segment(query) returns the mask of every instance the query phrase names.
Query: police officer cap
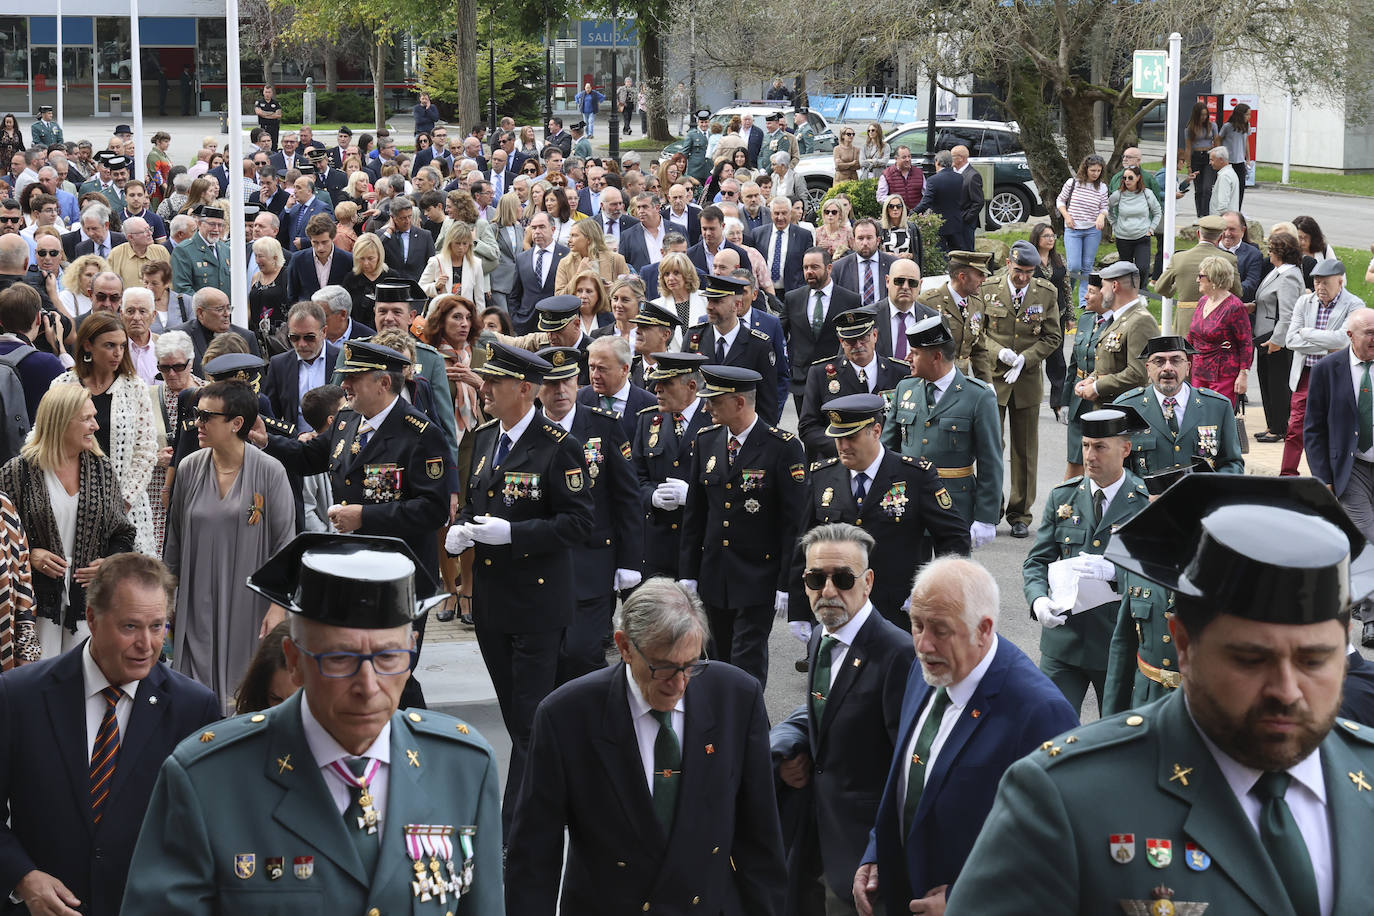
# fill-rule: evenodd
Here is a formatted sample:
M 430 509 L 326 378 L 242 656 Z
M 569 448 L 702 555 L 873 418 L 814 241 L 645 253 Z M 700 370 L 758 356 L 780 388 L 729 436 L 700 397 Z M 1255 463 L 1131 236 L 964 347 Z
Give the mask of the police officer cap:
M 575 347 L 547 347 L 538 351 L 537 355 L 548 363 L 553 368 L 543 373 L 543 382 L 555 382 L 577 377 L 579 373 L 582 359 L 584 355 L 582 351 Z
M 47 105 L 41 105 L 40 108 L 40 114 L 54 111 L 53 106 Z
M 201 219 L 225 219 L 225 212 L 222 208 L 206 205 L 199 205 L 193 211 L 194 215 Z
M 253 384 L 267 364 L 261 357 L 246 353 L 224 353 L 204 364 L 204 371 L 215 381 L 241 380 Z
M 1344 264 L 1336 258 L 1328 258 L 1320 261 L 1312 268 L 1311 276 L 1315 277 L 1336 276 L 1341 276 L 1345 275 L 1346 271 Z
M 315 175 L 317 171 L 316 167 L 310 163 L 297 163 L 296 168 L 301 176 L 308 176 Z
M 824 403 L 823 410 L 829 424 L 825 431 L 826 435 L 833 438 L 841 438 L 849 436 L 868 428 L 880 420 L 886 409 L 886 400 L 880 395 L 863 393 L 845 396 L 833 399 Z
M 700 369 L 707 385 L 700 395 L 709 398 L 722 395 L 739 394 L 755 391 L 762 378 L 760 373 L 746 368 L 722 365 L 702 365 Z
M 707 298 L 722 298 L 742 294 L 746 287 L 744 283 L 734 278 L 715 275 L 707 275 L 704 279 L 701 291 L 702 295 Z
M 486 343 L 485 363 L 473 370 L 476 374 L 493 379 L 513 378 L 538 384 L 553 367 L 549 362 L 534 353 L 496 341 Z
M 328 151 L 322 147 L 312 146 L 306 149 L 306 156 L 313 161 L 324 160 L 328 158 Z
M 1130 277 L 1138 279 L 1139 271 L 1133 262 L 1123 259 L 1101 269 L 1098 273 L 1102 280 L 1109 280 Z
M 696 353 L 657 352 L 650 354 L 656 363 L 645 376 L 647 382 L 662 381 L 689 374 L 702 368 L 704 364 L 708 363 L 710 358 L 704 354 Z
M 346 125 L 342 125 L 337 129 L 336 134 L 343 134 L 351 137 L 353 134 L 352 130 Z
M 986 275 L 990 273 L 990 263 L 992 256 L 990 252 L 963 251 L 958 250 L 949 252 L 947 270 L 951 274 L 960 269 L 970 268 L 977 270 Z
M 108 158 L 106 161 L 106 166 L 110 171 L 115 171 L 129 168 L 132 163 L 130 158 L 121 155 L 117 155 Z
M 1094 271 L 1088 275 L 1088 285 L 1092 287 L 1101 288 L 1103 287 L 1103 279 L 1099 271 Z
M 1310 624 L 1335 619 L 1374 589 L 1374 550 L 1327 487 L 1314 478 L 1213 474 L 1188 474 L 1119 529 L 1109 542 L 1105 558 L 1177 593 L 1177 611 L 1183 621 L 1219 612 L 1267 623 Z
M 1025 268 L 1034 268 L 1040 266 L 1042 262 L 1039 253 L 1029 242 L 1022 240 L 1014 243 L 1011 247 L 1009 258 L 1009 264 Z
M 244 214 L 245 220 L 251 220 L 262 211 L 258 205 L 253 204 L 244 204 Z
M 765 122 L 771 122 L 783 120 L 783 113 L 775 111 L 768 113 L 765 117 Z
M 876 309 L 872 307 L 861 307 L 840 313 L 835 319 L 836 334 L 842 339 L 850 340 L 863 337 L 873 330 L 876 325 Z
M 944 318 L 939 315 L 933 315 L 916 322 L 906 334 L 909 346 L 923 348 L 940 346 L 953 340 L 952 334 Z
M 407 302 L 411 303 L 424 301 L 423 296 L 417 297 L 409 282 L 405 280 L 384 280 L 376 283 L 374 291 L 366 296 L 376 302 Z
M 569 129 L 578 130 L 584 130 L 586 127 L 586 121 L 580 120 L 571 125 Z
M 695 112 L 696 119 L 701 120 L 709 120 L 711 113 L 709 109 L 700 109 Z
M 412 363 L 404 354 L 392 349 L 373 342 L 351 340 L 344 343 L 344 363 L 337 371 L 343 374 L 352 374 L 376 371 L 401 372 Z
M 120 154 L 108 149 L 102 149 L 94 153 L 92 157 L 97 162 L 102 164 L 107 163 L 110 158 L 119 158 Z
M 559 330 L 576 318 L 582 302 L 578 297 L 570 295 L 559 295 L 541 299 L 535 306 L 539 314 L 538 331 L 551 332 Z
M 1151 496 L 1158 496 L 1189 474 L 1197 472 L 1210 472 L 1214 469 L 1205 457 L 1195 455 L 1192 464 L 1179 464 L 1141 477 Z
M 402 539 L 389 537 L 309 532 L 300 534 L 248 577 L 248 587 L 258 594 L 300 616 L 326 625 L 362 629 L 384 629 L 409 625 L 436 601 L 416 601 L 417 590 L 432 593 L 438 586 Z
M 1185 337 L 1174 335 L 1166 336 L 1157 336 L 1150 339 L 1140 354 L 1140 359 L 1146 359 L 1155 354 L 1159 353 L 1180 351 L 1190 356 L 1197 353 L 1188 343 Z
M 1212 232 L 1220 232 L 1225 231 L 1227 227 L 1225 220 L 1220 216 L 1212 215 L 1208 215 L 1200 218 L 1197 223 L 1199 228 Z
M 1113 405 L 1112 407 L 1084 413 L 1081 418 L 1082 437 L 1098 439 L 1126 436 L 1132 433 L 1146 430 L 1148 425 L 1133 407 L 1125 405 Z
M 630 319 L 631 323 L 642 325 L 675 328 L 681 326 L 682 322 L 674 309 L 668 309 L 653 303 L 641 302 L 639 313 Z

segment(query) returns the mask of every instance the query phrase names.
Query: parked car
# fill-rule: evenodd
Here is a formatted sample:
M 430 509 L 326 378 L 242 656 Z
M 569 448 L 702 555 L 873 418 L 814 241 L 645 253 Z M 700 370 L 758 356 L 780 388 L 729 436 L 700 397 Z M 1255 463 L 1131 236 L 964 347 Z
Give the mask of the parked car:
M 713 113 L 711 123 L 721 125 L 723 130 L 733 115 L 752 114 L 755 123 L 761 130 L 765 129 L 765 116 L 773 112 L 781 112 L 784 116 L 784 122 L 790 132 L 793 128 L 793 106 L 780 107 L 776 102 L 762 101 L 737 101 Z M 815 134 L 816 150 L 829 156 L 836 142 L 833 130 L 825 118 L 814 110 L 808 109 L 808 122 Z M 662 152 L 665 157 L 684 150 L 686 140 L 680 139 L 666 146 Z
M 991 230 L 1005 224 L 1025 221 L 1028 217 L 1046 212 L 1019 140 L 1019 132 L 1015 124 L 1010 122 L 967 120 L 937 120 L 936 151 L 963 145 L 969 148 L 971 163 L 992 163 L 994 177 L 992 189 L 986 189 L 985 223 Z M 833 156 L 817 154 L 801 158 L 796 170 L 806 183 L 808 209 L 818 209 L 820 200 L 832 186 L 834 174 Z M 903 144 L 910 147 L 916 160 L 922 158 L 927 147 L 928 121 L 911 121 L 896 128 L 885 136 L 892 149 Z

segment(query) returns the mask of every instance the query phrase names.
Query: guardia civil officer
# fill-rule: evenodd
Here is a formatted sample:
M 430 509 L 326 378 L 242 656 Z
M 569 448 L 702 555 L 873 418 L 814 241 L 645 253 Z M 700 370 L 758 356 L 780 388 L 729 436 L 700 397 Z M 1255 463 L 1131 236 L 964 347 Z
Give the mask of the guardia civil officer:
M 1082 475 L 1081 415 L 1095 408 L 1093 401 L 1084 398 L 1077 390 L 1076 383 L 1092 374 L 1095 367 L 1096 349 L 1102 330 L 1111 321 L 1111 305 L 1104 295 L 1103 280 L 1098 272 L 1089 275 L 1083 313 L 1078 320 L 1073 344 L 1066 369 L 1063 397 L 1067 410 L 1067 477 Z
M 1313 479 L 1208 474 L 1187 476 L 1117 532 L 1106 558 L 1177 593 L 1170 629 L 1178 654 L 1183 689 L 1130 713 L 1106 718 L 1051 739 L 1009 769 L 964 873 L 978 877 L 955 885 L 948 914 L 1224 913 L 1230 916 L 1363 913 L 1374 898 L 1374 876 L 1363 845 L 1374 817 L 1374 738 L 1369 728 L 1336 716 L 1345 669 L 1350 604 L 1370 592 L 1371 548 L 1325 486 Z
M 1147 377 L 1145 362 L 1141 354 L 1148 340 L 1161 334 L 1159 326 L 1149 311 L 1139 289 L 1141 281 L 1137 268 L 1130 261 L 1120 260 L 1098 272 L 1104 283 L 1104 301 L 1111 310 L 1111 320 L 1100 332 L 1094 356 L 1094 369 L 1088 376 L 1075 382 L 1075 391 L 1080 397 L 1093 402 L 1099 408 L 1107 406 L 1123 393 L 1146 383 Z
M 934 310 L 944 317 L 955 342 L 955 363 L 962 373 L 991 382 L 996 355 L 988 352 L 989 344 L 985 337 L 985 305 L 979 290 L 990 272 L 991 252 L 950 251 L 948 258 L 948 280 L 945 285 L 921 292 L 916 301 Z
M 130 916 L 153 913 L 255 915 L 269 912 L 491 914 L 504 913 L 497 767 L 492 749 L 476 730 L 458 719 L 428 711 L 397 712 L 401 693 L 418 650 L 413 623 L 425 610 L 416 593 L 433 593 L 435 582 L 415 583 L 428 576 L 403 541 L 386 537 L 310 533 L 299 535 L 249 578 L 248 587 L 290 611 L 290 634 L 281 647 L 295 691 L 285 702 L 265 712 L 242 715 L 210 725 L 183 740 L 162 766 L 134 853 L 122 911 Z
M 768 640 L 774 614 L 786 615 L 792 558 L 805 504 L 806 467 L 800 441 L 792 434 L 767 423 L 755 412 L 755 389 L 774 389 L 757 372 L 733 366 L 707 365 L 700 369 L 708 384 L 703 393 L 716 424 L 698 432 L 688 483 L 679 571 L 684 586 L 699 594 L 706 608 L 712 634 L 711 657 L 734 664 L 766 683 L 768 668 Z
M 889 451 L 879 442 L 886 400 L 875 394 L 853 394 L 827 401 L 821 409 L 830 422 L 824 432 L 833 439 L 839 456 L 812 465 L 808 480 L 808 495 L 802 533 L 824 524 L 847 522 L 862 528 L 877 542 L 869 555 L 869 568 L 875 573 L 869 600 L 882 616 L 907 630 L 911 620 L 903 609 L 916 568 L 929 556 L 949 554 L 969 555 L 970 533 L 931 461 Z M 789 606 L 794 636 L 806 643 L 815 619 L 803 583 L 804 557 L 799 549 L 794 555 Z
M 688 157 L 686 174 L 701 184 L 705 182 L 710 170 L 710 162 L 706 154 L 708 144 L 711 112 L 707 109 L 701 109 L 695 112 L 696 125 L 688 131 L 684 139 L 683 153 Z

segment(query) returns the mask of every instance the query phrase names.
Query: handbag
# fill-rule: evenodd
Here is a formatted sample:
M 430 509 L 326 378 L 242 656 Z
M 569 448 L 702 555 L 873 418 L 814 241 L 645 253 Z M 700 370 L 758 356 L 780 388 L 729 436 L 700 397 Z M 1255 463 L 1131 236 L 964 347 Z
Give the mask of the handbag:
M 1240 451 L 1242 455 L 1248 454 L 1250 450 L 1250 439 L 1247 432 L 1245 422 L 1245 410 L 1247 403 L 1247 395 L 1242 393 L 1238 397 L 1238 408 L 1235 417 L 1236 429 L 1240 442 Z

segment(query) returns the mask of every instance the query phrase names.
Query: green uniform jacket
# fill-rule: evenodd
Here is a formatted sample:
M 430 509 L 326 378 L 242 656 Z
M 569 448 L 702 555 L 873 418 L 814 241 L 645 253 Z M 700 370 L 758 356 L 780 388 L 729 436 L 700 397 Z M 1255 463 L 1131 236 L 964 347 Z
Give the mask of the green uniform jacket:
M 62 143 L 64 139 L 63 130 L 55 121 L 49 122 L 40 119 L 31 126 L 31 146 L 45 148 L 53 144 Z
M 1103 719 L 1048 742 L 1009 768 L 963 874 L 978 877 L 956 883 L 946 911 L 949 916 L 984 916 L 1148 913 L 1154 887 L 1164 885 L 1173 890 L 1174 911 L 1180 916 L 1204 912 L 1183 903 L 1206 904 L 1206 916 L 1293 916 L 1293 909 L 1269 857 L 1188 714 L 1179 691 L 1132 714 Z M 1339 718 L 1319 749 L 1326 786 L 1334 873 L 1333 914 L 1366 913 L 1374 896 L 1374 869 L 1368 868 L 1366 843 L 1374 812 L 1374 791 L 1367 790 L 1374 767 L 1374 730 Z M 1145 850 L 1152 839 L 1171 843 L 1167 864 L 1156 868 Z M 1112 837 L 1134 841 L 1114 854 Z
M 1098 335 L 1092 375 L 1095 379 L 1097 391 L 1096 409 L 1109 404 L 1125 391 L 1148 384 L 1148 376 L 1144 360 L 1140 355 L 1150 339 L 1160 335 L 1160 326 L 1148 310 L 1143 299 L 1138 299 L 1124 314 L 1114 315 L 1112 320 Z
M 77 196 L 92 192 L 100 194 L 108 201 L 111 208 L 116 214 L 123 210 L 125 206 L 125 200 L 123 195 L 113 184 L 108 188 L 103 187 L 97 176 L 79 185 Z
M 939 469 L 975 467 L 974 476 L 942 477 L 942 483 L 952 498 L 956 511 L 967 524 L 976 521 L 995 525 L 1000 517 L 1004 472 L 999 419 L 995 395 L 990 384 L 977 379 L 970 379 L 956 368 L 952 382 L 933 410 L 927 408 L 925 379 L 905 378 L 897 386 L 894 406 L 889 412 L 882 433 L 882 443 L 889 449 L 911 457 L 928 459 Z
M 134 854 L 122 911 L 129 916 L 157 913 L 280 916 L 309 913 L 388 914 L 500 916 L 504 913 L 499 778 L 493 750 L 477 732 L 454 718 L 426 710 L 392 714 L 388 791 L 375 872 L 367 876 L 351 837 L 307 744 L 301 717 L 301 691 L 266 713 L 234 717 L 184 740 L 162 766 Z M 470 891 L 457 900 L 422 902 L 412 893 L 413 863 L 407 852 L 404 828 L 409 823 L 475 828 L 473 881 Z M 301 857 L 311 857 L 311 870 L 303 877 L 296 869 Z M 268 859 L 280 859 L 284 873 L 274 879 Z M 454 866 L 461 868 L 463 857 L 455 838 Z
M 207 286 L 216 288 L 231 296 L 230 245 L 223 240 L 214 245 L 215 256 L 210 255 L 212 246 L 197 231 L 191 237 L 177 245 L 171 256 L 171 264 L 173 271 L 173 287 L 176 292 L 190 295 Z
M 947 284 L 938 288 L 925 291 L 917 297 L 917 301 L 936 311 L 944 317 L 956 342 L 956 365 L 960 371 L 988 382 L 992 381 L 992 366 L 995 356 L 988 353 L 985 335 L 984 303 L 977 292 L 966 299 L 967 321 L 964 312 L 959 309 Z
M 816 139 L 814 131 L 809 124 L 804 124 L 795 130 L 795 140 L 798 154 L 803 156 L 815 152 Z
M 1145 676 L 1138 668 L 1137 657 L 1161 671 L 1177 673 L 1177 653 L 1167 624 L 1174 604 L 1174 593 L 1153 582 L 1118 567 L 1118 586 L 1122 599 L 1110 645 L 1102 709 L 1103 715 L 1110 715 L 1145 705 L 1170 693 L 1171 689 Z
M 1133 406 L 1149 424 L 1149 431 L 1132 436 L 1133 449 L 1130 459 L 1130 469 L 1142 477 L 1180 464 L 1191 464 L 1194 454 L 1208 458 L 1217 472 L 1243 474 L 1244 468 L 1232 404 L 1229 399 L 1209 389 L 1189 386 L 1188 400 L 1177 437 L 1170 431 L 1158 399 L 1151 387 L 1132 389 L 1116 399 L 1115 403 Z
M 711 165 L 706 153 L 709 138 L 707 134 L 695 126 L 686 133 L 683 152 L 687 157 L 687 174 L 699 182 L 704 183 L 710 172 Z
M 1051 562 L 1084 554 L 1104 554 L 1114 530 L 1148 505 L 1148 491 L 1142 481 L 1126 469 L 1122 485 L 1108 505 L 1101 521 L 1094 525 L 1089 480 L 1085 477 L 1074 477 L 1054 488 L 1045 501 L 1042 520 L 1036 539 L 1023 564 L 1023 590 L 1028 607 L 1038 598 L 1049 596 L 1048 567 Z M 1116 619 L 1117 602 L 1113 601 L 1069 617 L 1061 627 L 1042 629 L 1040 643 L 1041 654 L 1089 671 L 1106 671 L 1109 646 Z
M 1063 402 L 1068 410 L 1067 453 L 1069 463 L 1082 464 L 1082 433 L 1080 419 L 1083 413 L 1091 411 L 1095 404 L 1078 396 L 1074 391 L 1076 383 L 1085 379 L 1092 374 L 1096 363 L 1096 348 L 1102 331 L 1109 322 L 1098 324 L 1096 314 L 1086 311 L 1078 319 L 1075 338 L 1067 366 L 1064 383 Z
M 1062 346 L 1063 336 L 1057 302 L 1057 289 L 1048 281 L 1033 277 L 1024 293 L 1021 305 L 1016 308 L 1006 274 L 998 274 L 985 283 L 978 292 L 984 303 L 986 328 L 986 345 L 992 379 L 999 405 L 1014 408 L 1039 407 L 1044 395 L 1043 361 Z M 997 354 L 1003 347 L 1025 356 L 1025 363 L 1017 380 L 1010 385 L 1002 380 L 1009 367 L 997 360 Z
M 584 136 L 576 141 L 573 148 L 573 156 L 580 158 L 584 160 L 593 156 L 593 148 L 589 139 Z

